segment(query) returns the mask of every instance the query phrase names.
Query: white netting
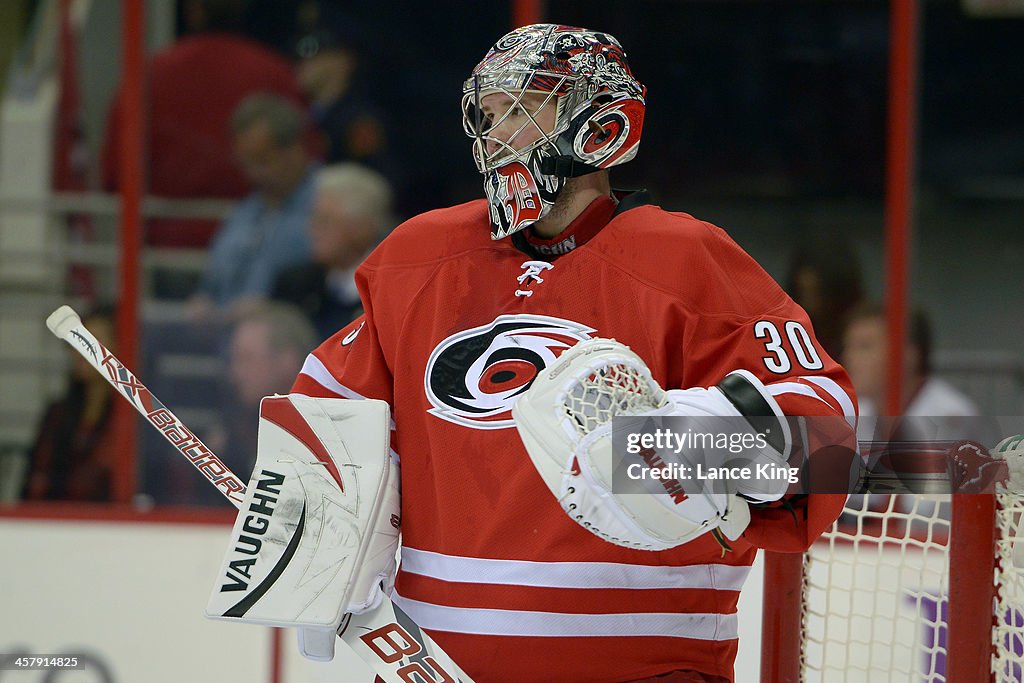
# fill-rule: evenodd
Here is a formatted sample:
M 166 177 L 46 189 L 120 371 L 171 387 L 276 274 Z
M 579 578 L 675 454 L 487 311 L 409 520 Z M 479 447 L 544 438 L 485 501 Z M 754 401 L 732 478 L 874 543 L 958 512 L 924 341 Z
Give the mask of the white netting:
M 595 369 L 588 375 L 577 380 L 567 391 L 563 400 L 565 412 L 581 437 L 608 423 L 617 415 L 635 415 L 661 407 L 667 400 L 664 393 L 655 387 L 642 370 L 631 363 L 611 359 L 604 365 Z
M 1001 530 L 996 545 L 996 603 L 995 608 L 996 626 L 993 633 L 995 652 L 993 670 L 997 683 L 1024 682 L 1024 597 L 1024 511 L 1024 496 L 1012 493 L 1001 493 L 996 496 L 997 513 L 997 528 Z
M 949 581 L 950 495 L 912 495 L 868 495 L 852 497 L 842 517 L 805 556 L 805 585 L 802 660 L 804 682 L 864 681 L 945 682 Z M 998 683 L 1024 682 L 1021 669 L 1024 646 L 1024 537 L 1016 538 L 1024 506 L 1019 495 L 1003 494 L 998 496 L 997 602 L 995 612 L 993 672 Z
M 945 548 L 949 533 L 948 514 L 944 513 L 949 496 L 870 496 L 852 498 L 844 515 L 807 554 L 806 571 L 804 666 L 806 681 L 937 681 L 938 641 L 946 636 L 936 617 L 948 588 L 948 559 Z

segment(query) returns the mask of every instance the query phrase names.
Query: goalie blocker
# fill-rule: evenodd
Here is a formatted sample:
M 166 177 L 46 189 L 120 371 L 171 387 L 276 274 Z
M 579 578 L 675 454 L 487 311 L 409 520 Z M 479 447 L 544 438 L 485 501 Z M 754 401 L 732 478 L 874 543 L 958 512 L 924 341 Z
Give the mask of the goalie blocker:
M 211 618 L 299 629 L 299 650 L 308 658 L 325 661 L 333 658 L 336 635 L 346 613 L 359 613 L 377 608 L 383 597 L 381 582 L 389 586 L 393 579 L 399 534 L 400 505 L 398 465 L 389 456 L 390 419 L 388 406 L 384 401 L 312 398 L 299 395 L 267 397 L 261 402 L 256 463 L 205 613 Z

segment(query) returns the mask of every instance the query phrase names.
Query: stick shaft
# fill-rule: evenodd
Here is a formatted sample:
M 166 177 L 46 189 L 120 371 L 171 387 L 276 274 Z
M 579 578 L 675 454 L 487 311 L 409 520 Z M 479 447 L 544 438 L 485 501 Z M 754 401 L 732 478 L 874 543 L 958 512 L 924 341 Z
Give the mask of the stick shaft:
M 375 683 L 406 683 L 410 681 L 435 681 L 439 683 L 473 683 L 473 679 L 461 669 L 443 649 L 428 635 L 397 605 L 386 597 L 377 608 L 361 614 L 349 615 L 347 621 L 343 621 L 339 635 L 351 648 L 379 677 Z
M 241 507 L 246 488 L 244 483 L 193 433 L 181 421 L 176 415 L 164 406 L 134 374 L 129 370 L 80 322 L 60 334 L 55 330 L 55 334 L 66 341 L 81 355 L 155 428 L 211 483 L 237 508 Z
M 88 330 L 70 307 L 62 306 L 48 318 L 47 325 L 55 336 L 66 341 L 75 349 L 208 480 L 237 508 L 241 510 L 246 487 L 216 455 L 169 410 Z M 421 631 L 391 600 L 385 598 L 382 605 L 371 612 L 352 616 L 341 638 L 375 673 L 375 680 L 387 683 L 404 683 L 411 680 L 429 680 L 474 683 L 429 636 Z M 411 661 L 407 652 L 389 652 L 377 642 L 390 643 L 389 636 L 397 631 L 407 639 L 408 646 L 423 657 L 423 661 Z

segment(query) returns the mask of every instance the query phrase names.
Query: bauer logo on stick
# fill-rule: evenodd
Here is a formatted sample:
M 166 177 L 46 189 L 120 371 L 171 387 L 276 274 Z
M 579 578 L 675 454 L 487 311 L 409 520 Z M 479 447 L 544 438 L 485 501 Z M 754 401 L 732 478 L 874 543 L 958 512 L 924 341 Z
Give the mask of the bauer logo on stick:
M 58 308 L 47 319 L 46 324 L 53 334 L 67 342 L 102 375 L 180 452 L 238 508 L 241 504 L 245 489 L 243 483 L 169 410 L 120 361 L 116 356 L 103 346 L 83 324 L 80 317 L 67 305 Z

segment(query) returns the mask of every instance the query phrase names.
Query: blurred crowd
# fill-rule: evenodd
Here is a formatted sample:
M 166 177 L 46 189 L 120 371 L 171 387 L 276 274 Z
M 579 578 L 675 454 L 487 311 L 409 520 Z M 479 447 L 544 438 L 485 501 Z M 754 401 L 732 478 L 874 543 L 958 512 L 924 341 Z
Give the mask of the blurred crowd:
M 146 62 L 145 193 L 167 198 L 235 200 L 234 208 L 220 221 L 189 218 L 149 218 L 143 230 L 146 247 L 204 250 L 206 263 L 198 276 L 170 268 L 155 268 L 148 296 L 178 305 L 180 318 L 143 321 L 140 377 L 244 480 L 254 461 L 259 398 L 288 390 L 308 351 L 362 313 L 353 271 L 404 215 L 469 198 L 459 178 L 474 178 L 466 142 L 462 172 L 448 173 L 448 187 L 440 191 L 441 164 L 401 163 L 407 149 L 426 159 L 440 136 L 461 144 L 457 123 L 458 77 L 447 92 L 437 92 L 394 72 L 388 93 L 374 86 L 389 62 L 351 16 L 339 11 L 337 3 L 311 1 L 280 3 L 294 14 L 277 27 L 263 27 L 263 37 L 246 24 L 245 0 L 179 0 L 179 38 L 150 56 Z M 803 240 L 791 256 L 782 285 L 809 314 L 822 347 L 848 369 L 858 394 L 861 416 L 884 413 L 887 340 L 882 306 L 870 298 L 856 249 L 836 234 L 824 231 L 817 239 Z M 111 499 L 111 463 L 116 462 L 119 445 L 110 438 L 112 421 L 128 419 L 103 379 L 82 362 L 72 362 L 66 393 L 51 404 L 42 418 L 21 490 L 23 499 L 98 501 Z M 905 357 L 901 410 L 905 415 L 972 416 L 979 411 L 970 399 L 932 373 L 933 334 L 925 312 L 914 312 Z M 866 111 L 862 92 L 848 97 L 859 104 L 845 120 L 857 132 L 833 137 L 835 121 L 787 122 L 818 155 L 822 147 L 806 131 L 859 151 L 825 155 L 844 164 L 823 176 L 817 168 L 805 174 L 875 191 L 880 184 L 881 146 L 865 151 L 863 131 L 881 131 L 881 109 Z M 140 491 L 157 504 L 227 504 L 150 430 L 141 430 Z M 674 124 L 656 118 L 674 115 L 670 107 L 654 108 L 649 146 L 677 159 L 690 159 L 694 150 L 679 145 L 713 141 L 714 158 L 726 165 L 735 149 L 714 142 L 748 135 L 761 141 L 786 138 L 731 126 L 696 136 L 691 129 L 700 111 L 718 106 L 696 92 Z M 394 92 L 403 91 L 410 102 L 429 103 L 442 97 L 454 123 L 437 136 L 393 122 Z M 103 188 L 117 191 L 126 97 L 119 90 L 110 106 L 100 163 Z M 656 180 L 699 180 L 717 169 L 698 162 L 673 169 L 653 155 L 632 170 Z M 100 339 L 113 344 L 113 308 L 100 300 L 84 320 Z M 793 82 L 794 101 L 778 100 L 791 112 L 820 111 L 799 99 L 823 90 Z M 699 82 L 701 60 L 679 60 Z M 701 51 L 699 34 L 694 44 L 663 46 L 695 54 Z M 814 162 L 814 155 L 796 144 L 789 155 Z M 473 62 L 454 52 L 451 57 L 466 74 Z M 658 47 L 649 45 L 640 59 L 658 60 Z M 809 69 L 806 77 L 828 80 L 830 74 Z M 632 27 L 657 19 L 636 17 Z M 484 21 L 507 20 L 497 12 Z M 427 39 L 415 49 L 432 50 Z M 757 153 L 743 163 L 760 163 Z
M 330 3 L 308 2 L 293 5 L 295 31 L 274 45 L 247 35 L 244 23 L 252 3 L 241 0 L 181 0 L 179 39 L 152 54 L 146 61 L 145 193 L 173 199 L 232 199 L 235 207 L 220 221 L 186 218 L 149 218 L 143 231 L 145 247 L 206 251 L 205 264 L 198 278 L 176 268 L 156 268 L 150 286 L 150 299 L 177 304 L 182 315 L 166 320 L 143 319 L 140 375 L 154 393 L 181 416 L 226 464 L 245 480 L 255 459 L 259 403 L 263 396 L 287 392 L 310 350 L 362 313 L 354 269 L 397 222 L 396 204 L 402 185 L 388 121 L 362 73 L 358 28 Z M 29 455 L 21 496 L 25 500 L 107 501 L 113 498 L 112 470 L 121 455 L 114 420 L 130 419 L 102 376 L 77 357 L 72 359 L 65 393 L 47 408 Z M 139 484 L 144 497 L 157 504 L 225 504 L 218 495 L 149 430 L 140 434 Z M 119 88 L 110 106 L 100 160 L 104 190 L 118 191 L 127 95 Z M 102 342 L 114 350 L 115 307 L 99 302 L 82 318 Z

